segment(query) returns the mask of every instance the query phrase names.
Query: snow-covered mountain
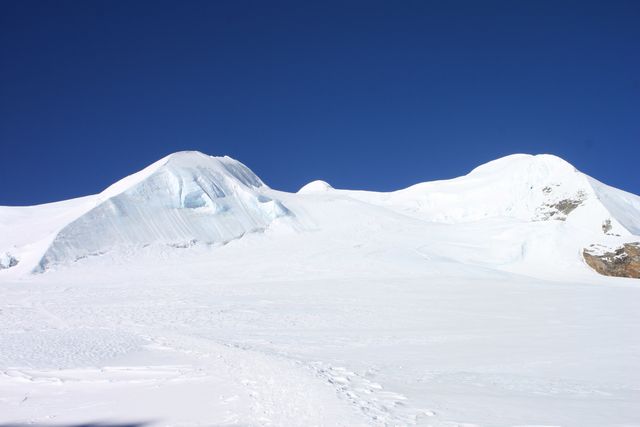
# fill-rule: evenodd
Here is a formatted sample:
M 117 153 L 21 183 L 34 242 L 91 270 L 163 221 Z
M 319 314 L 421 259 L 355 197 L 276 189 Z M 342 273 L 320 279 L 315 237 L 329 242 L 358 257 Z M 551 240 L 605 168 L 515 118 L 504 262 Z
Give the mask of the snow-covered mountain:
M 384 193 L 332 189 L 325 181 L 315 181 L 305 186 L 295 195 L 271 190 L 245 165 L 228 157 L 213 157 L 197 152 L 180 152 L 168 156 L 140 171 L 117 182 L 99 194 L 69 201 L 30 207 L 0 207 L 0 251 L 4 270 L 43 272 L 57 265 L 70 265 L 85 258 L 120 252 L 129 256 L 150 245 L 162 245 L 179 249 L 198 244 L 221 245 L 250 233 L 263 232 L 275 221 L 283 222 L 302 233 L 319 228 L 332 229 L 332 220 L 317 213 L 333 206 L 341 217 L 339 221 L 350 224 L 351 233 L 376 225 L 376 220 L 392 213 L 423 222 L 425 227 L 441 224 L 457 225 L 454 248 L 444 235 L 424 242 L 431 250 L 458 260 L 505 268 L 515 263 L 552 268 L 559 263 L 581 263 L 580 250 L 592 244 L 610 248 L 636 239 L 640 232 L 640 197 L 605 185 L 582 173 L 560 158 L 550 155 L 512 155 L 481 165 L 466 175 L 455 179 L 421 183 L 399 191 Z M 357 210 L 332 202 L 337 198 L 361 202 Z M 482 222 L 491 221 L 495 233 L 486 236 Z M 465 234 L 469 245 L 477 250 L 462 249 Z M 491 255 L 497 250 L 502 254 L 495 259 Z M 480 235 L 486 244 L 475 242 Z
M 348 192 L 354 197 L 391 208 L 427 221 L 449 223 L 458 223 L 476 221 L 488 218 L 512 218 L 524 221 L 566 220 L 578 226 L 600 229 L 605 221 L 611 221 L 609 233 L 640 234 L 640 197 L 608 186 L 580 172 L 561 158 L 551 155 L 531 155 L 517 154 L 498 159 L 477 167 L 465 176 L 449 180 L 420 183 L 403 190 L 390 193 Z
M 268 188 L 257 176 L 241 163 L 228 157 L 211 157 L 198 152 L 180 152 L 168 156 L 140 171 L 115 183 L 99 194 L 78 200 L 30 208 L 29 214 L 20 217 L 20 211 L 26 208 L 1 208 L 0 221 L 5 227 L 14 227 L 25 248 L 27 263 L 37 261 L 34 271 L 43 271 L 53 265 L 71 263 L 90 256 L 96 256 L 114 250 L 131 250 L 152 244 L 163 244 L 184 247 L 199 242 L 209 244 L 222 244 L 248 233 L 264 230 L 276 218 L 292 215 L 283 204 L 267 196 Z M 22 252 L 18 245 L 10 241 L 2 243 L 14 257 Z M 33 221 L 48 223 L 44 230 L 29 231 Z M 50 211 L 62 211 L 60 216 L 50 215 Z M 23 241 L 26 232 L 34 241 Z
M 640 264 L 640 197 L 603 185 L 553 155 L 513 155 L 487 163 L 456 179 L 422 183 L 388 193 L 336 189 L 324 181 L 312 181 L 295 194 L 271 189 L 237 160 L 184 151 L 164 158 L 95 195 L 40 206 L 0 207 L 0 425 L 101 425 L 107 420 L 125 425 L 368 426 L 541 426 L 590 427 L 639 425 L 640 320 L 638 280 L 604 275 L 638 276 Z

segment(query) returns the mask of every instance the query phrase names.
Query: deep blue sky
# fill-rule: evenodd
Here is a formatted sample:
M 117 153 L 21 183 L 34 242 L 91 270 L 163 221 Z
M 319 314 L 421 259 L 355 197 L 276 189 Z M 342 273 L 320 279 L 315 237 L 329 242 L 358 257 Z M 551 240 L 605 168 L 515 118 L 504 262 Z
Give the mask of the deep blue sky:
M 34 204 L 93 193 L 173 151 L 193 149 L 216 155 L 229 155 L 245 163 L 274 188 L 294 191 L 310 180 L 323 178 L 336 187 L 382 190 L 397 189 L 417 182 L 457 176 L 486 161 L 515 152 L 555 153 L 601 181 L 640 194 L 640 1 L 337 1 L 201 1 L 1 1 L 0 8 L 0 205 Z

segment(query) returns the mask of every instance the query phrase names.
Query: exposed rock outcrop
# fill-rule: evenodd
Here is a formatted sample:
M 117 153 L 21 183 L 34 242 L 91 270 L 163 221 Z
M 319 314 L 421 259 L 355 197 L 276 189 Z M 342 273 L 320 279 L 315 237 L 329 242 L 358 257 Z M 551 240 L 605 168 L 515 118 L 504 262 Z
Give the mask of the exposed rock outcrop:
M 581 190 L 576 193 L 573 197 L 557 200 L 553 202 L 549 201 L 544 204 L 537 209 L 536 216 L 536 220 L 559 220 L 563 221 L 566 220 L 567 216 L 583 203 L 588 198 L 585 192 Z M 542 189 L 543 193 L 549 194 L 554 190 L 549 186 Z
M 587 264 L 597 272 L 604 275 L 611 276 L 633 278 L 640 278 L 640 241 L 633 243 L 627 243 L 613 251 L 604 251 L 593 245 L 583 251 L 583 256 Z

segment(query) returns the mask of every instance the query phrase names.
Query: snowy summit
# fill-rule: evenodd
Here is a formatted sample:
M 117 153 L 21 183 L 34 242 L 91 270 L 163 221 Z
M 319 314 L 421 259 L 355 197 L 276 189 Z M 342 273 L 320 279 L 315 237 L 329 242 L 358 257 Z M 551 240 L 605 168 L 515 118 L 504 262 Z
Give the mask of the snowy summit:
M 298 192 L 300 194 L 304 194 L 321 192 L 325 192 L 334 189 L 331 185 L 326 182 L 322 180 L 315 180 L 303 186 Z

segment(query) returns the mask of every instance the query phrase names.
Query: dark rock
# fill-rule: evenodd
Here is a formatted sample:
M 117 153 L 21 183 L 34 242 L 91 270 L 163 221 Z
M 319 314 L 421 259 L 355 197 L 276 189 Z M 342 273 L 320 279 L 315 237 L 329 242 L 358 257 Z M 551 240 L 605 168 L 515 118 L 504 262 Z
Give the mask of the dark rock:
M 583 201 L 578 200 L 567 199 L 559 201 L 555 204 L 550 205 L 550 206 L 566 216 L 578 207 Z
M 559 220 L 563 221 L 566 220 L 567 216 L 584 202 L 588 196 L 582 191 L 578 191 L 574 197 L 565 199 L 552 203 L 545 203 L 537 209 L 536 220 Z M 544 188 L 543 192 L 548 193 Z
M 597 253 L 594 248 L 588 249 L 584 249 L 583 256 L 587 264 L 597 272 L 603 275 L 609 276 L 633 278 L 640 278 L 640 241 L 633 243 L 627 243 L 611 252 Z

